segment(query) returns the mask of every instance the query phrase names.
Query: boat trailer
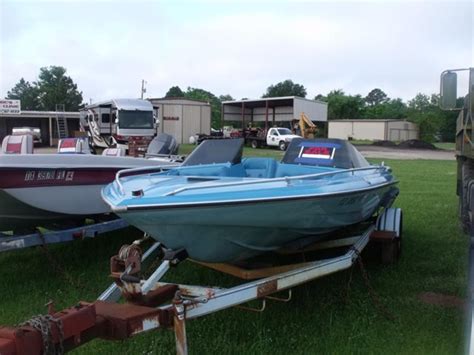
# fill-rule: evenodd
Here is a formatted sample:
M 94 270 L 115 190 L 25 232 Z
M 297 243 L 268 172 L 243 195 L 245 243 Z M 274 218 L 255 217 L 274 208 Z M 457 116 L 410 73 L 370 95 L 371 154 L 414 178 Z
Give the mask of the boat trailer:
M 307 262 L 251 271 L 242 271 L 238 266 L 223 264 L 203 264 L 207 266 L 246 279 L 255 279 L 234 287 L 226 288 L 196 286 L 162 282 L 160 280 L 170 268 L 174 267 L 187 258 L 186 250 L 168 250 L 157 241 L 143 254 L 140 245 L 143 239 L 122 247 L 117 255 L 111 258 L 111 276 L 115 282 L 94 302 L 79 302 L 76 306 L 57 312 L 53 305 L 49 305 L 48 314 L 34 317 L 28 321 L 16 327 L 0 327 L 0 354 L 46 354 L 50 351 L 60 353 L 71 350 L 95 338 L 111 340 L 122 340 L 146 331 L 163 328 L 174 329 L 177 354 L 187 354 L 186 321 L 231 307 L 238 306 L 256 299 L 262 300 L 262 311 L 267 300 L 289 301 L 291 297 L 291 288 L 329 274 L 350 268 L 357 260 L 369 241 L 380 247 L 382 260 L 386 262 L 394 262 L 400 254 L 401 249 L 402 215 L 400 208 L 388 208 L 380 215 L 376 222 L 371 224 L 359 235 L 314 244 L 311 249 L 345 248 L 343 253 L 337 256 Z M 141 279 L 142 263 L 156 253 L 162 262 L 147 279 Z M 284 290 L 289 290 L 288 298 L 278 298 L 272 295 Z M 117 303 L 121 296 L 126 299 L 126 303 Z
M 93 238 L 101 234 L 129 227 L 126 221 L 117 218 L 112 220 L 90 224 L 62 230 L 42 232 L 38 230 L 32 233 L 21 235 L 10 235 L 0 232 L 0 252 L 8 251 L 30 247 L 50 244 L 66 242 L 88 238 Z

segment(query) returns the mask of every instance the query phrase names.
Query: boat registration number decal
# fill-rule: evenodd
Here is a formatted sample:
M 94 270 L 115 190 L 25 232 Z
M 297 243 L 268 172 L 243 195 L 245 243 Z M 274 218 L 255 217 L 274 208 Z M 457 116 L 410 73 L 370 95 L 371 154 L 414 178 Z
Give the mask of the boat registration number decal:
M 58 170 L 32 170 L 30 171 L 26 171 L 24 181 L 50 181 L 54 180 L 67 181 L 74 181 L 74 171 Z

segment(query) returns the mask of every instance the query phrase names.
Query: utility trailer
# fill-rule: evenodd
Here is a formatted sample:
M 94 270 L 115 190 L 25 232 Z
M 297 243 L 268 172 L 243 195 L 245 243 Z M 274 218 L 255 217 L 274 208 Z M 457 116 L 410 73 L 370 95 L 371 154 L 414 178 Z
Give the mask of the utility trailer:
M 58 352 L 69 351 L 95 338 L 111 340 L 122 340 L 146 331 L 166 328 L 174 330 L 177 354 L 186 354 L 188 350 L 186 335 L 186 321 L 257 299 L 263 301 L 260 310 L 264 309 L 267 301 L 289 301 L 291 297 L 291 288 L 327 275 L 350 268 L 370 241 L 377 244 L 385 261 L 392 262 L 400 256 L 402 231 L 402 211 L 398 208 L 387 208 L 377 219 L 365 224 L 360 233 L 315 244 L 303 252 L 319 249 L 325 250 L 338 248 L 341 252 L 331 257 L 308 260 L 298 263 L 258 269 L 244 269 L 236 265 L 218 264 L 204 264 L 204 265 L 239 277 L 246 280 L 240 285 L 228 288 L 187 285 L 164 282 L 160 281 L 169 269 L 176 266 L 188 257 L 185 250 L 169 250 L 156 241 L 143 255 L 140 246 L 143 239 L 122 247 L 117 255 L 111 259 L 111 273 L 114 283 L 94 302 L 81 302 L 75 306 L 58 312 L 50 305 L 48 315 L 34 317 L 20 326 L 0 328 L 0 354 L 42 354 L 52 350 Z M 158 254 L 161 263 L 147 279 L 140 278 L 142 263 Z M 288 289 L 288 298 L 277 298 L 274 294 Z M 117 303 L 121 296 L 126 299 L 126 303 Z

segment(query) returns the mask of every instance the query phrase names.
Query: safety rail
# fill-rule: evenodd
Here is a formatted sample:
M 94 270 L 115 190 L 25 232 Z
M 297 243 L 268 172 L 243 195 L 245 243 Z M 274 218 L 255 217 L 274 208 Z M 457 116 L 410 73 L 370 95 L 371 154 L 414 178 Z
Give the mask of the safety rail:
M 316 178 L 340 174 L 350 173 L 367 170 L 378 170 L 382 169 L 387 170 L 390 168 L 386 166 L 371 166 L 373 167 L 356 168 L 336 171 L 313 174 L 300 175 L 296 176 L 276 178 L 269 178 L 263 179 L 259 178 L 243 181 L 226 183 L 207 185 L 200 185 L 184 186 L 164 194 L 164 196 L 171 196 L 185 191 L 201 189 L 212 188 L 218 188 L 232 186 L 249 185 L 266 183 L 273 182 L 279 182 L 284 181 L 289 182 L 293 180 L 298 180 L 305 179 Z

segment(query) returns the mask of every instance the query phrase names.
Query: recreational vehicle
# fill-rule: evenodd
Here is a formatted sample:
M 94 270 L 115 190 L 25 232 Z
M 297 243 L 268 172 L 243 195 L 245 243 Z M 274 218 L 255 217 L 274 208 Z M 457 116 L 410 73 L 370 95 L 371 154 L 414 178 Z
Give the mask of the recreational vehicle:
M 128 149 L 130 141 L 150 141 L 156 135 L 158 123 L 153 105 L 149 101 L 137 99 L 113 99 L 111 100 L 88 105 L 82 110 L 80 115 L 81 129 L 87 133 L 93 146 L 101 148 L 118 147 Z

